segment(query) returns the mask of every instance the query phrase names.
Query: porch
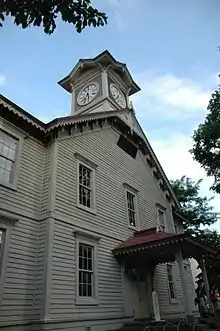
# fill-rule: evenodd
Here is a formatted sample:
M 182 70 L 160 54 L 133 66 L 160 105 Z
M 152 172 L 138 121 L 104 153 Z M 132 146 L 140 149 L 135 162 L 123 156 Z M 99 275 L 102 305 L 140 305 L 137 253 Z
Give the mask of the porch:
M 210 313 L 213 313 L 212 307 L 209 296 L 209 286 L 204 261 L 204 256 L 216 253 L 214 249 L 204 245 L 193 237 L 185 234 L 179 234 L 162 232 L 158 227 L 135 232 L 133 236 L 129 238 L 124 242 L 118 245 L 113 251 L 113 252 L 126 275 L 135 282 L 140 282 L 146 285 L 146 299 L 148 310 L 146 317 L 148 317 L 157 322 L 161 321 L 160 310 L 157 294 L 154 288 L 154 272 L 157 264 L 177 262 L 178 266 L 184 303 L 185 315 L 185 319 L 188 324 L 192 324 L 194 319 L 192 307 L 192 299 L 189 294 L 187 286 L 187 278 L 184 267 L 184 260 L 190 258 L 194 258 L 199 262 L 202 267 L 205 290 L 210 303 Z M 139 292 L 143 293 L 145 287 L 142 287 Z

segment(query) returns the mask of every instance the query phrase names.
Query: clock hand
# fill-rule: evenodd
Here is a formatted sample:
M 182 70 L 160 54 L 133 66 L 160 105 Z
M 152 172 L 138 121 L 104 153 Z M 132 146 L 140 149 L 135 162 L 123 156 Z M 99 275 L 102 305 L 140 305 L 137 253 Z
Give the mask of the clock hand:
M 89 93 L 87 91 L 86 96 L 86 100 L 88 103 L 89 99 Z

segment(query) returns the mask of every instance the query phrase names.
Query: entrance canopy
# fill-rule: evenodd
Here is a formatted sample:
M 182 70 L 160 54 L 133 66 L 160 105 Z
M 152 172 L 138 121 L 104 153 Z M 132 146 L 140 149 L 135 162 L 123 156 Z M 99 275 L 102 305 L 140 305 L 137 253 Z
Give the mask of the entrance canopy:
M 205 245 L 195 238 L 186 234 L 181 234 L 169 233 L 158 231 L 158 227 L 154 227 L 149 229 L 135 232 L 132 237 L 129 238 L 114 248 L 113 253 L 119 261 L 124 261 L 128 262 L 133 267 L 134 267 L 143 263 L 150 263 L 154 264 L 172 262 L 170 261 L 175 261 L 175 254 L 180 248 L 184 259 L 193 257 L 198 260 L 199 259 L 206 255 L 211 255 L 216 254 L 216 251 L 212 248 Z

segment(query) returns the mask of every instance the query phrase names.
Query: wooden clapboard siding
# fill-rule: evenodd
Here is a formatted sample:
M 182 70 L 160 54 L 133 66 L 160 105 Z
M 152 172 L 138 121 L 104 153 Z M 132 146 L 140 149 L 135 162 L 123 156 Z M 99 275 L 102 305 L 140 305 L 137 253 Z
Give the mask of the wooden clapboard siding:
M 129 236 L 132 232 L 128 227 L 126 214 L 125 190 L 122 183 L 128 184 L 138 191 L 138 204 L 140 224 L 140 229 L 148 228 L 157 225 L 157 211 L 156 202 L 167 208 L 167 220 L 168 230 L 173 232 L 173 223 L 170 206 L 153 176 L 149 167 L 138 152 L 136 159 L 132 158 L 117 146 L 119 135 L 115 130 L 108 128 L 83 135 L 60 140 L 58 144 L 56 190 L 55 210 L 56 215 L 62 215 L 62 219 L 66 219 L 67 224 L 56 221 L 55 231 L 53 239 L 52 289 L 51 304 L 51 318 L 62 318 L 67 319 L 74 315 L 79 316 L 82 312 L 84 317 L 95 316 L 106 316 L 123 315 L 124 310 L 122 278 L 120 269 L 111 252 L 115 245 Z M 107 233 L 109 237 L 103 236 L 98 253 L 99 263 L 98 267 L 99 281 L 99 306 L 80 306 L 75 305 L 75 241 L 72 230 L 72 226 L 77 224 L 86 229 L 93 229 L 97 232 Z M 95 172 L 96 190 L 96 216 L 76 207 L 76 194 L 77 182 L 76 173 L 77 161 L 75 157 L 76 152 L 98 165 Z M 158 282 L 165 282 L 159 289 L 159 296 L 163 295 L 165 288 L 167 292 L 167 280 L 159 274 Z M 165 299 L 161 304 L 167 304 L 168 292 Z
M 90 307 L 86 306 L 77 306 L 75 297 L 76 291 L 76 257 L 75 238 L 73 233 L 74 227 L 58 221 L 55 221 L 53 240 L 52 267 L 51 300 L 51 317 L 57 319 L 61 318 L 72 319 L 82 316 L 89 316 L 92 318 L 99 318 L 105 316 L 107 320 L 108 317 L 121 316 L 123 315 L 123 299 L 121 290 L 122 286 L 121 270 L 117 262 L 114 258 L 111 252 L 112 248 L 117 244 L 116 240 L 103 237 L 97 244 L 97 257 L 98 263 L 97 267 L 98 285 L 98 297 L 99 305 Z
M 35 221 L 28 219 L 17 220 L 15 225 L 12 226 L 10 240 L 10 244 L 8 250 L 8 257 L 6 264 L 5 282 L 3 288 L 3 296 L 2 303 L 0 307 L 0 325 L 6 323 L 10 324 L 11 323 L 33 320 L 39 318 L 38 313 L 35 309 L 34 303 L 36 268 L 37 237 L 36 235 L 38 227 Z
M 20 162 L 20 167 L 18 177 L 17 190 L 12 190 L 6 187 L 1 186 L 0 193 L 0 208 L 11 210 L 9 211 L 14 210 L 22 215 L 27 212 L 33 215 L 38 214 L 41 203 L 42 185 L 44 165 L 44 148 L 42 144 L 30 138 L 25 138 L 27 139 L 23 139 L 23 143 Z
M 59 141 L 57 163 L 57 182 L 55 211 L 63 215 L 67 215 L 72 217 L 73 224 L 75 219 L 90 226 L 106 231 L 114 237 L 116 236 L 122 240 L 132 233 L 129 229 L 126 216 L 125 191 L 122 183 L 126 183 L 138 190 L 138 205 L 140 221 L 140 228 L 142 229 L 157 225 L 157 212 L 155 204 L 157 202 L 167 208 L 168 229 L 172 229 L 173 225 L 171 216 L 170 207 L 152 174 L 150 168 L 143 160 L 139 153 L 136 159 L 132 158 L 117 146 L 117 141 L 119 137 L 118 133 L 112 129 L 107 129 Z M 82 210 L 76 207 L 76 187 L 77 183 L 76 172 L 77 161 L 74 155 L 77 152 L 97 164 L 95 179 L 96 181 L 96 203 L 97 215 L 93 215 Z

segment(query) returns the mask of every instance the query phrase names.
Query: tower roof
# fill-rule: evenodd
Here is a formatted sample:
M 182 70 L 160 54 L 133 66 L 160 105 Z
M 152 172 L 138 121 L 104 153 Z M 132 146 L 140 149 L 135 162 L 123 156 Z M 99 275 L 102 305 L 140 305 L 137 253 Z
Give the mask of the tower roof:
M 96 68 L 107 68 L 111 67 L 122 79 L 129 87 L 130 85 L 130 90 L 129 95 L 131 95 L 139 91 L 140 91 L 140 87 L 135 83 L 125 63 L 119 62 L 110 54 L 108 50 L 104 51 L 97 56 L 93 58 L 87 59 L 80 59 L 75 66 L 67 76 L 58 82 L 63 88 L 69 92 L 72 92 L 71 83 L 74 84 L 74 83 L 82 73 L 88 70 Z

